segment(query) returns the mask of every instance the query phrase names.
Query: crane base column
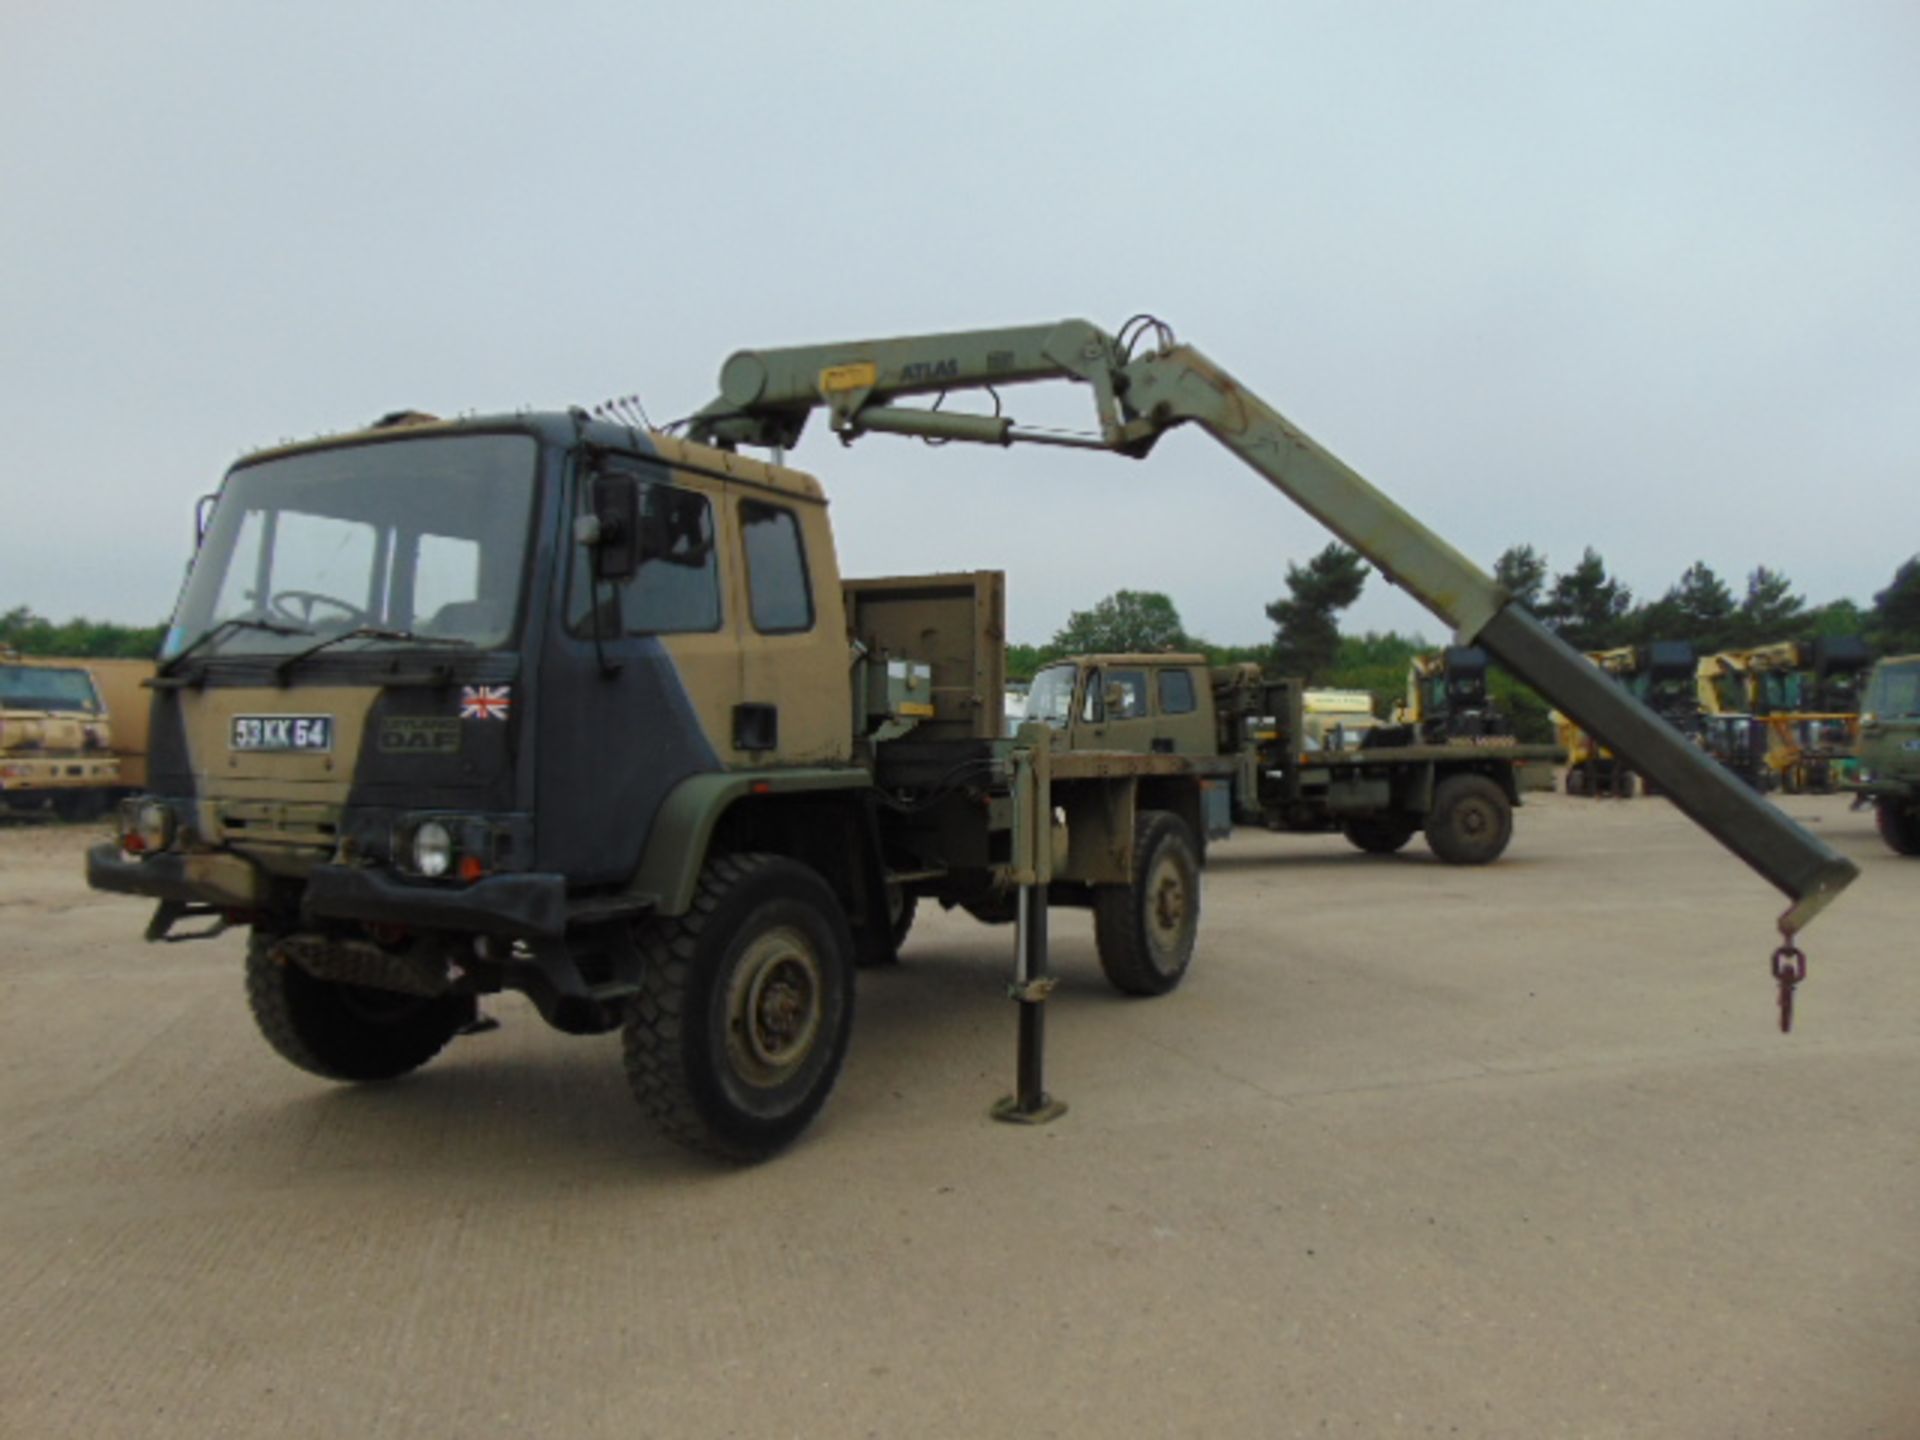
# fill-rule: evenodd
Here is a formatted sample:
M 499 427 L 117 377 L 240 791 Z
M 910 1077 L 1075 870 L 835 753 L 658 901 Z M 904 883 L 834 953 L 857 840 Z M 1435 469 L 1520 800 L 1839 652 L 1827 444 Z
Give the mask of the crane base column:
M 1069 1109 L 1065 1103 L 1046 1093 L 1044 1082 L 1045 1003 L 1055 984 L 1048 970 L 1046 885 L 1029 885 L 1019 889 L 1015 979 L 1008 992 L 1020 1005 L 1016 1091 L 994 1103 L 990 1110 L 992 1118 L 1009 1123 L 1039 1125 L 1057 1119 Z

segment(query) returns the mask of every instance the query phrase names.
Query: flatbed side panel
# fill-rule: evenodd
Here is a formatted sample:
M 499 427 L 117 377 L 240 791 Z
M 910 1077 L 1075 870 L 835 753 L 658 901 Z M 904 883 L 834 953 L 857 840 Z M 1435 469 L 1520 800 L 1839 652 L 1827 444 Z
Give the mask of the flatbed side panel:
M 1054 780 L 1142 777 L 1229 777 L 1237 764 L 1233 757 L 1199 756 L 1155 752 L 1147 753 L 1108 751 L 1061 751 L 1054 752 L 1051 758 L 1051 773 Z
M 1798 930 L 1857 876 L 1857 868 L 1818 838 L 1802 829 L 1772 804 L 1756 796 L 1730 772 L 1696 748 L 1519 607 L 1511 605 L 1491 620 L 1477 641 L 1658 786 L 1681 810 L 1796 902 L 1781 920 L 1783 930 Z
M 934 716 L 917 727 L 912 740 L 999 739 L 1004 726 L 1005 652 L 1005 585 L 1002 571 L 842 580 L 851 637 L 877 655 L 925 662 L 932 667 Z
M 1419 763 L 1529 762 L 1550 764 L 1561 763 L 1567 758 L 1564 748 L 1552 745 L 1517 744 L 1513 745 L 1436 745 L 1388 746 L 1312 753 L 1310 763 L 1315 766 L 1359 768 L 1370 766 Z

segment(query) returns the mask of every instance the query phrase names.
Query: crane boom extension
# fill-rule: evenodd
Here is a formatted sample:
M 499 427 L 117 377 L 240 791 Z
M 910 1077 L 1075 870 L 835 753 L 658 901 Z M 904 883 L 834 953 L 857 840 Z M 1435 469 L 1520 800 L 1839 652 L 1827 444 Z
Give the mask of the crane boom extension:
M 1458 644 L 1479 644 L 1659 786 L 1685 813 L 1790 898 L 1779 925 L 1789 935 L 1801 928 L 1857 876 L 1857 867 L 1753 793 L 1526 612 L 1492 578 L 1191 346 L 1176 343 L 1164 326 L 1146 321 L 1158 344 L 1143 353 L 1083 320 L 1057 324 L 735 353 L 722 367 L 719 396 L 689 420 L 693 437 L 729 447 L 743 443 L 785 449 L 797 442 L 813 409 L 823 408 L 843 441 L 871 431 L 1004 445 L 1020 442 L 1083 446 L 1143 458 L 1166 430 L 1195 422 L 1456 630 Z M 1022 428 L 1009 418 L 894 404 L 899 398 L 1063 379 L 1090 385 L 1100 431 L 1083 435 Z

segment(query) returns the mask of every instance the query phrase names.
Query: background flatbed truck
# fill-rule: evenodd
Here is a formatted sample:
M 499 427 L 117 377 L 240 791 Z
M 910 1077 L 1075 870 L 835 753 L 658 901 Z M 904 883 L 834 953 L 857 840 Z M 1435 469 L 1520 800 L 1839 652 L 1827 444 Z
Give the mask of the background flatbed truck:
M 1030 690 L 1029 715 L 1054 725 L 1058 745 L 1068 752 L 1106 749 L 1219 757 L 1232 768 L 1209 813 L 1209 838 L 1224 839 L 1231 823 L 1302 832 L 1339 832 L 1361 851 L 1395 853 L 1422 832 L 1436 857 L 1449 864 L 1486 864 L 1504 853 L 1528 773 L 1545 776 L 1564 755 L 1556 746 L 1520 746 L 1511 735 L 1475 735 L 1423 744 L 1412 725 L 1372 726 L 1346 733 L 1340 725 L 1310 726 L 1303 682 L 1266 676 L 1253 664 L 1211 667 L 1200 655 L 1107 654 L 1065 658 L 1040 669 Z
M 854 954 L 882 955 L 915 898 L 1015 893 L 1023 1037 L 1038 1037 L 1047 899 L 1057 881 L 1110 908 L 1135 956 L 1109 969 L 1154 994 L 1184 971 L 1197 915 L 1201 831 L 1185 814 L 1216 758 L 1095 754 L 1054 757 L 1044 732 L 999 737 L 1002 633 L 979 584 L 927 601 L 966 609 L 968 633 L 907 616 L 939 576 L 841 588 L 823 495 L 810 475 L 740 457 L 740 445 L 791 448 L 818 407 L 847 441 L 873 431 L 994 443 L 1068 444 L 1144 458 L 1166 431 L 1193 422 L 1314 514 L 1387 575 L 1612 745 L 1792 900 L 1780 926 L 1793 933 L 1854 877 L 1853 866 L 1709 764 L 1518 608 L 1490 579 L 1163 326 L 1131 323 L 1116 337 L 1073 320 L 1058 325 L 736 354 L 722 369 L 721 394 L 674 437 L 564 412 L 394 424 L 246 457 L 226 477 L 173 622 L 180 637 L 155 676 L 149 793 L 123 806 L 119 838 L 88 856 L 94 886 L 155 898 L 154 939 L 192 917 L 249 927 L 248 993 L 260 1030 L 288 1061 L 338 1080 L 390 1079 L 427 1061 L 470 1021 L 477 995 L 519 989 L 563 1031 L 624 1030 L 627 1072 L 642 1107 L 681 1143 L 740 1160 L 770 1155 L 801 1133 L 831 1092 L 851 1030 Z M 897 400 L 1049 379 L 1084 382 L 1095 396 L 1098 431 L 1074 436 Z M 1023 1065 L 1016 1117 L 1045 1109 L 1036 1066 Z

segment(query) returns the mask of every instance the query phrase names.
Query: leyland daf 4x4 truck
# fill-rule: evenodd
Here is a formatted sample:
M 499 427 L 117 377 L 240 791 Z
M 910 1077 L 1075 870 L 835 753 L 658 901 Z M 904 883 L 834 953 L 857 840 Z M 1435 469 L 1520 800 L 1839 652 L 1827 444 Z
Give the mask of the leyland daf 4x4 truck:
M 1092 907 L 1103 968 L 1122 991 L 1156 996 L 1178 984 L 1194 947 L 1207 828 L 1200 795 L 1225 764 L 1218 756 L 1055 752 L 1040 726 L 1003 737 L 1004 599 L 996 572 L 843 581 L 821 487 L 809 474 L 741 455 L 743 445 L 784 454 L 819 408 L 844 440 L 875 431 L 972 441 L 1071 444 L 1143 458 L 1163 433 L 1190 420 L 1319 517 L 1399 583 L 1624 752 L 1793 900 L 1782 926 L 1797 929 L 1852 877 L 1850 865 L 1701 759 L 1517 608 L 1489 579 L 1161 325 L 1128 325 L 1117 337 L 1070 320 L 1054 325 L 735 354 L 715 398 L 673 436 L 567 412 L 392 424 L 247 456 L 223 480 L 154 678 L 148 791 L 123 805 L 117 839 L 89 853 L 93 885 L 156 900 L 149 937 L 247 927 L 246 988 L 260 1030 L 296 1066 L 343 1081 L 386 1080 L 426 1062 L 469 1022 L 478 995 L 516 989 L 563 1031 L 623 1030 L 627 1071 L 640 1104 L 678 1142 L 739 1160 L 766 1156 L 796 1137 L 827 1099 L 849 1040 L 856 958 L 885 959 L 921 899 L 989 908 L 1018 891 L 1021 935 L 1043 934 L 1047 904 Z M 1099 416 L 1095 432 L 1027 431 L 1007 418 L 900 400 L 1052 379 L 1086 384 Z

